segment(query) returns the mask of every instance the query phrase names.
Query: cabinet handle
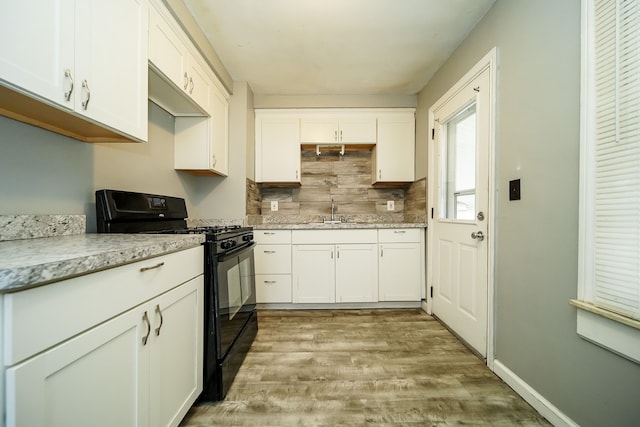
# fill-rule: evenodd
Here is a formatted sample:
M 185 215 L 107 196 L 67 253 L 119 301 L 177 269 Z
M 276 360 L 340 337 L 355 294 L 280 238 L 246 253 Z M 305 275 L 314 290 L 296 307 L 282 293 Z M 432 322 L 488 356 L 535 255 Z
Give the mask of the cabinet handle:
M 404 230 L 395 230 L 394 233 L 399 234 L 404 234 L 407 232 Z
M 381 246 L 380 251 L 380 257 L 383 257 L 383 249 Z
M 91 95 L 87 80 L 85 78 L 82 83 L 82 87 L 86 89 L 87 95 L 86 99 L 81 103 L 84 110 L 87 110 Z
M 158 268 L 162 267 L 164 264 L 164 262 L 161 262 L 153 266 L 148 267 L 144 267 L 140 268 L 140 272 L 142 272 Z
M 190 76 L 189 80 L 190 84 L 189 94 L 193 94 L 192 93 L 194 89 L 194 83 L 192 78 Z
M 333 259 L 333 249 L 331 252 L 331 259 Z
M 339 248 L 336 252 L 337 254 L 336 258 L 339 259 Z
M 147 311 L 145 311 L 143 317 L 143 321 L 146 322 L 147 326 L 147 331 L 146 335 L 142 338 L 142 343 L 144 347 L 147 343 L 151 330 L 151 326 L 148 315 Z
M 336 129 L 334 132 L 334 141 L 336 141 L 337 143 L 338 139 L 338 132 Z
M 67 77 L 68 78 L 70 82 L 70 86 L 69 91 L 65 92 L 64 97 L 65 95 L 66 101 L 70 101 L 71 96 L 74 88 L 74 80 L 72 76 L 71 71 L 70 69 L 66 69 L 65 72 L 65 77 Z
M 267 284 L 274 284 L 278 282 L 274 280 L 273 280 L 265 280 L 264 283 Z
M 298 177 L 298 173 L 299 174 L 298 170 L 296 170 L 295 174 L 295 178 L 297 181 Z
M 267 254 L 272 254 L 277 252 L 274 250 L 265 250 L 264 253 Z
M 381 168 L 379 171 L 379 179 L 381 179 Z
M 184 85 L 183 89 L 186 90 L 187 90 L 189 82 L 189 78 L 187 72 L 185 72 L 184 75 Z
M 155 330 L 156 337 L 160 335 L 160 331 L 163 324 L 163 316 L 158 303 L 155 310 L 156 312 L 160 317 L 160 323 L 159 325 Z
M 215 153 L 212 157 L 212 166 L 215 166 L 217 162 L 217 161 Z
M 344 141 L 343 140 L 343 132 L 344 131 L 340 130 L 340 142 Z

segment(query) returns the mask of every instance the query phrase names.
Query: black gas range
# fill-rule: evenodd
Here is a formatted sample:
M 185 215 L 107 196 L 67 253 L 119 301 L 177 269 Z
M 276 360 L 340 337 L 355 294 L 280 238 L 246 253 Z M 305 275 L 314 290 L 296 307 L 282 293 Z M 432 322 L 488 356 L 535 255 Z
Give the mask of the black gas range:
M 96 196 L 97 230 L 101 233 L 205 234 L 204 283 L 204 355 L 203 359 L 204 387 L 200 400 L 223 400 L 257 333 L 258 325 L 256 311 L 253 229 L 238 225 L 194 227 L 187 227 L 187 211 L 184 199 L 168 196 L 112 190 L 98 190 Z

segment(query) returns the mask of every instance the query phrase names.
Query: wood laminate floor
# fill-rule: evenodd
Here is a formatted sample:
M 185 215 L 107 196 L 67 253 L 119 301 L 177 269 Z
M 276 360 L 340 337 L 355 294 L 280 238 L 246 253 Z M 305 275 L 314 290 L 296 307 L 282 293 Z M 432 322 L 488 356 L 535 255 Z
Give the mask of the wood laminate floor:
M 182 427 L 219 426 L 426 426 L 452 425 L 533 426 L 549 425 L 539 414 L 498 378 L 473 354 L 439 323 L 420 309 L 393 309 L 389 310 L 259 311 L 259 333 L 225 400 L 217 403 L 202 403 L 193 407 L 182 422 Z

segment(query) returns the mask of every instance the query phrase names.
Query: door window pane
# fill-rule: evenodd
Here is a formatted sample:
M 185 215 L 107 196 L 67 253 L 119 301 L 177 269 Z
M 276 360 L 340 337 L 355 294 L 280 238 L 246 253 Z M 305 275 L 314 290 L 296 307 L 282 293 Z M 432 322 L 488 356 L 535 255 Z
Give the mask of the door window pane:
M 444 182 L 442 195 L 444 199 L 441 204 L 442 209 L 441 216 L 448 219 L 465 220 L 471 220 L 475 219 L 476 177 L 476 104 L 474 103 L 463 110 L 444 125 L 445 147 L 445 154 L 443 164 L 443 173 L 442 178 Z

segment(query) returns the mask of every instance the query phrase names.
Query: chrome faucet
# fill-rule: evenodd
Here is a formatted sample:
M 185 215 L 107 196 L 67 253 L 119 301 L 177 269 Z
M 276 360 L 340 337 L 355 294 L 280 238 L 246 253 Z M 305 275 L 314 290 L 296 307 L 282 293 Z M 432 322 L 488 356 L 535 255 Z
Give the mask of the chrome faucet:
M 334 221 L 334 201 L 332 197 L 331 200 L 331 221 Z

